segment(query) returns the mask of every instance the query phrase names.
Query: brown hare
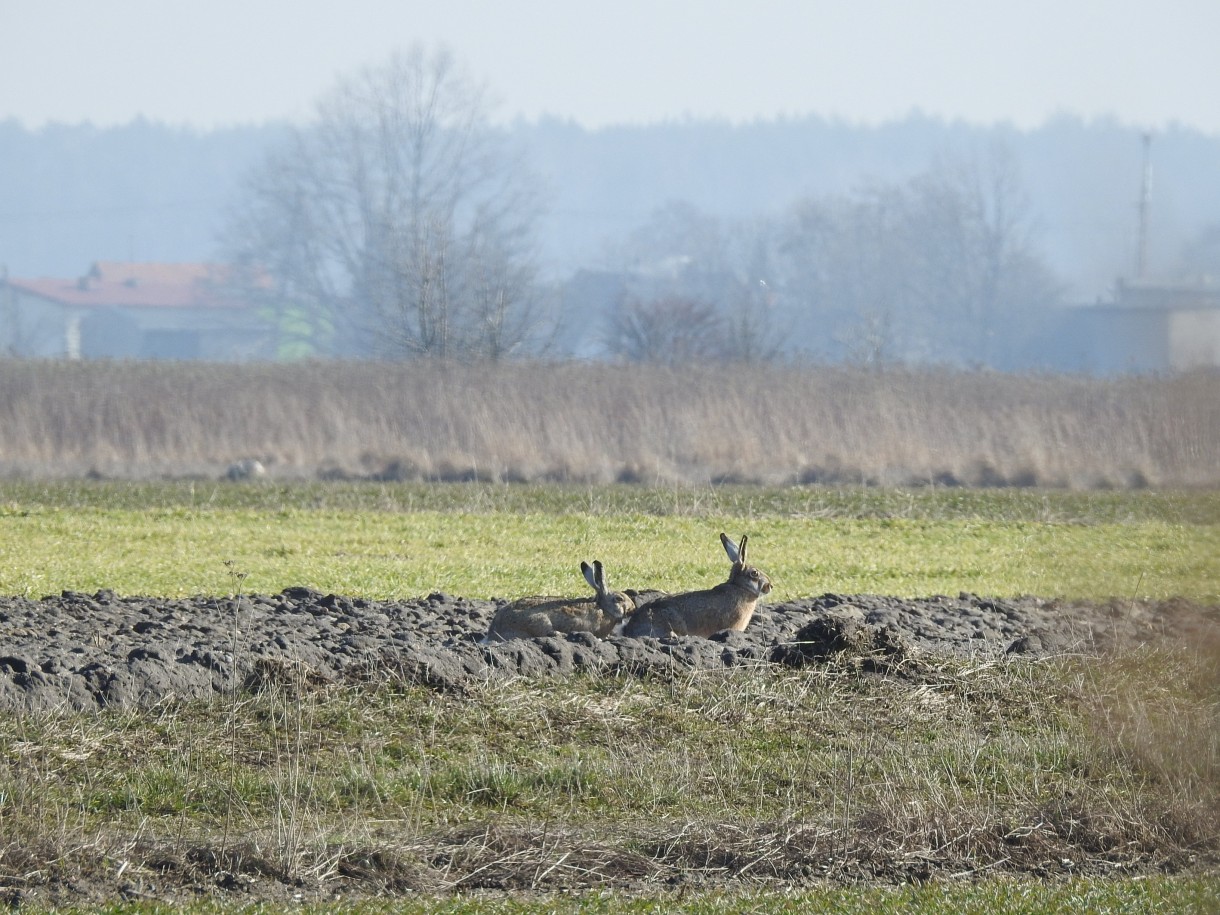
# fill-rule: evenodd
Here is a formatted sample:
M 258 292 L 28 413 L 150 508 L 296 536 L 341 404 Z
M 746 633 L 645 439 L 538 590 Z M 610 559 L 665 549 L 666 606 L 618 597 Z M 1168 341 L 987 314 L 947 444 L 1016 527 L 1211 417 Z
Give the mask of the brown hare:
M 522 598 L 499 609 L 480 643 L 486 644 L 520 638 L 534 638 L 586 631 L 601 637 L 609 635 L 635 608 L 634 600 L 625 593 L 607 590 L 602 564 L 596 559 L 592 566 L 582 561 L 581 568 L 586 580 L 596 593 L 594 598 L 571 598 L 536 596 Z
M 772 584 L 765 574 L 747 563 L 747 536 L 742 536 L 739 547 L 721 532 L 721 542 L 732 564 L 728 580 L 709 589 L 681 593 L 659 598 L 643 607 L 630 618 L 624 628 L 623 634 L 632 637 L 661 637 L 690 635 L 706 637 L 723 630 L 745 630 L 761 596 L 770 592 Z

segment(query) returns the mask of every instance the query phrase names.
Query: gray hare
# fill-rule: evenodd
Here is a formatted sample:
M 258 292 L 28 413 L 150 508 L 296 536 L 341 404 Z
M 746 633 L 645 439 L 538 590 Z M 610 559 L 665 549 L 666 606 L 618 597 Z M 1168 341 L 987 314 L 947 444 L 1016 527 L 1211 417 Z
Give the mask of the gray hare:
M 592 566 L 582 560 L 581 568 L 586 580 L 596 593 L 593 598 L 570 598 L 537 596 L 525 597 L 498 609 L 481 643 L 486 644 L 520 638 L 533 638 L 585 631 L 605 638 L 636 608 L 633 598 L 621 592 L 608 590 L 601 562 L 596 559 Z
M 747 563 L 747 536 L 742 536 L 739 546 L 734 544 L 725 533 L 720 533 L 720 539 L 732 565 L 727 580 L 709 589 L 686 592 L 659 598 L 647 604 L 630 617 L 623 630 L 624 635 L 634 637 L 662 637 L 688 635 L 706 637 L 723 630 L 745 630 L 761 596 L 771 591 L 771 582 L 764 573 Z

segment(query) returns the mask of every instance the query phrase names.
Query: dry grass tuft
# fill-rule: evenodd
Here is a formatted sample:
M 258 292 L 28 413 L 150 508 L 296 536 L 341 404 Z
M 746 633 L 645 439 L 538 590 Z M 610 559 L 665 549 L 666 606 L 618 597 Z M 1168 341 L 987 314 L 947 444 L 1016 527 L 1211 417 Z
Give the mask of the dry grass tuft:
M 327 363 L 284 365 L 131 364 L 0 361 L 0 473 L 11 476 L 133 478 L 200 475 L 219 477 L 242 460 L 258 460 L 273 477 L 369 478 L 378 480 L 923 484 L 1097 488 L 1204 486 L 1220 483 L 1220 377 L 1214 374 L 1106 379 L 898 369 L 880 372 L 853 368 L 760 366 L 737 370 L 545 363 L 500 365 Z
M 1113 666 L 1092 676 L 1085 687 L 1092 739 L 1118 757 L 1127 780 L 1126 790 L 1148 797 L 1156 815 L 1143 825 L 1141 836 L 1154 845 L 1169 836 L 1184 849 L 1214 847 L 1220 838 L 1220 631 L 1204 630 L 1189 645 L 1161 646 L 1116 658 Z
M 564 681 L 488 683 L 457 697 L 403 684 L 369 692 L 350 687 L 315 688 L 284 671 L 242 702 L 163 706 L 148 713 L 9 717 L 0 733 L 0 883 L 46 900 L 68 885 L 103 898 L 169 897 L 233 891 L 262 900 L 417 893 L 642 891 L 660 887 L 898 885 L 965 876 L 1061 878 L 1191 872 L 1220 862 L 1217 747 L 1220 655 L 1211 650 L 1159 648 L 1104 658 L 1065 657 L 1042 662 L 934 659 L 883 677 L 832 661 L 795 670 L 767 667 L 667 678 L 582 677 Z

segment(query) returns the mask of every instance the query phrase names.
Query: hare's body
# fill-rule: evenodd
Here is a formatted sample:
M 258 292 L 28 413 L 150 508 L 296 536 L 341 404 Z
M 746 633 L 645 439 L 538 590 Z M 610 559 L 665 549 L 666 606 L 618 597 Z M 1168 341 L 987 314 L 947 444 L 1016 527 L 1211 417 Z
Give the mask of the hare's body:
M 483 641 L 487 643 L 522 638 L 536 638 L 585 631 L 592 632 L 600 637 L 608 636 L 623 617 L 605 613 L 594 598 L 583 599 L 537 596 L 523 598 L 501 608 L 497 612 Z
M 759 595 L 725 582 L 710 589 L 683 593 L 654 601 L 634 616 L 624 628 L 624 635 L 635 637 L 653 636 L 658 638 L 687 635 L 706 637 L 723 630 L 744 631 L 752 617 Z
M 663 637 L 688 635 L 706 637 L 723 630 L 744 631 L 752 617 L 760 597 L 771 590 L 771 583 L 765 574 L 749 565 L 746 558 L 747 538 L 743 535 L 739 548 L 722 532 L 721 541 L 732 563 L 728 580 L 709 589 L 687 592 L 660 598 L 649 603 L 634 614 L 623 628 L 624 635 L 634 637 Z
M 577 632 L 591 632 L 600 637 L 608 636 L 635 607 L 634 600 L 621 592 L 609 591 L 606 587 L 601 562 L 595 561 L 592 567 L 582 561 L 581 567 L 587 581 L 597 594 L 590 598 L 572 598 L 537 596 L 522 598 L 499 609 L 495 615 L 487 633 L 482 640 L 483 644 L 520 638 L 537 638 Z
M 655 589 L 644 589 L 642 590 L 627 588 L 623 592 L 631 601 L 636 612 L 659 599 L 670 596 L 667 592 Z

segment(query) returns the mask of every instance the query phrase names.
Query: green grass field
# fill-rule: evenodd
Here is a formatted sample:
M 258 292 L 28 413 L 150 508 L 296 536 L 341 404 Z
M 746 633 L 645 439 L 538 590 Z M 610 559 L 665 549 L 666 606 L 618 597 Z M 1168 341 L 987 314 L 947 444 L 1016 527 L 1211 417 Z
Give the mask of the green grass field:
M 1078 879 L 1057 884 L 1003 879 L 922 886 L 805 890 L 794 892 L 755 891 L 669 894 L 646 899 L 612 892 L 580 895 L 561 895 L 547 899 L 416 897 L 354 903 L 334 901 L 319 905 L 295 904 L 279 909 L 261 904 L 200 902 L 174 907 L 140 903 L 126 903 L 80 910 L 115 915 L 155 915 L 171 911 L 201 915 L 253 915 L 283 910 L 311 915 L 511 915 L 542 913 L 549 915 L 669 915 L 675 911 L 695 915 L 803 915 L 807 913 L 832 913 L 836 915 L 961 915 L 966 912 L 993 915 L 1041 915 L 1045 913 L 1088 913 L 1092 915 L 1160 915 L 1211 915 L 1216 912 L 1217 881 L 1197 878 L 1156 877 L 1128 883 L 1101 879 Z M 34 907 L 22 911 L 49 911 Z
M 919 596 L 967 591 L 996 596 L 1025 594 L 1076 599 L 1185 597 L 1214 603 L 1220 596 L 1220 494 L 1213 492 L 1133 493 L 785 488 L 684 488 L 517 486 L 472 484 L 225 485 L 221 484 L 0 484 L 0 592 L 38 596 L 66 589 L 171 596 L 233 593 L 236 570 L 248 591 L 273 592 L 292 585 L 376 598 L 404 598 L 442 591 L 478 599 L 580 589 L 579 560 L 600 558 L 616 585 L 675 590 L 715 583 L 725 570 L 717 533 L 750 534 L 754 560 L 772 575 L 775 601 L 833 592 Z
M 1201 645 L 1166 645 L 1115 658 L 929 662 L 916 677 L 870 677 L 835 663 L 793 671 L 773 666 L 675 678 L 588 675 L 546 682 L 511 681 L 442 694 L 414 684 L 283 689 L 134 712 L 0 714 L 0 899 L 14 900 L 30 886 L 132 886 L 131 896 L 75 904 L 83 911 L 295 911 L 294 886 L 311 911 L 396 912 L 998 912 L 1215 912 L 1220 889 L 1220 655 Z M 618 586 L 689 587 L 722 580 L 725 564 L 717 533 L 750 533 L 752 558 L 776 581 L 772 601 L 836 592 L 1030 594 L 1092 599 L 1177 596 L 1220 602 L 1220 492 L 575 487 L 462 484 L 94 484 L 0 483 L 0 593 L 40 596 L 66 589 L 159 595 L 272 591 L 291 584 L 383 599 L 444 591 L 477 598 L 579 588 L 578 560 L 601 557 Z M 226 903 L 140 901 L 168 883 L 213 891 L 231 877 Z M 362 899 L 329 899 L 326 888 L 343 875 L 365 880 Z M 504 890 L 463 891 L 494 874 Z M 22 911 L 51 911 L 45 896 Z

